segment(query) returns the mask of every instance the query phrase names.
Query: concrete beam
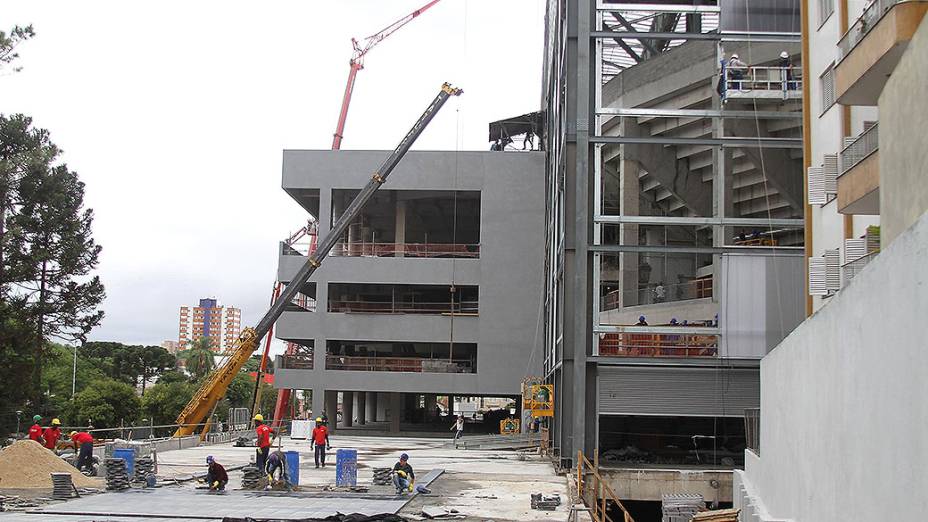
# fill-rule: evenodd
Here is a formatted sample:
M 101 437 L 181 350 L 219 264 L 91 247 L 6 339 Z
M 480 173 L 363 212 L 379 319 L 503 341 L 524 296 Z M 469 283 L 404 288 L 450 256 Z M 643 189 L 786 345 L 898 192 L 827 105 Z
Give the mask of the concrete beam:
M 624 469 L 605 469 L 601 466 L 599 471 L 610 487 L 621 500 L 652 501 L 661 501 L 663 494 L 682 493 L 701 494 L 706 501 L 731 502 L 733 474 L 731 470 L 684 470 Z

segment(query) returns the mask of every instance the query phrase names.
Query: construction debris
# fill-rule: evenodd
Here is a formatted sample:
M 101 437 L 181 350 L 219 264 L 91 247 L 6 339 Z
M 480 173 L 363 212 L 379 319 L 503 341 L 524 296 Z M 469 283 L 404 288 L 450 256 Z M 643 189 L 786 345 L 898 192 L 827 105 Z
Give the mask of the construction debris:
M 454 509 L 450 509 L 438 506 L 426 506 L 421 509 L 421 514 L 428 519 L 462 519 L 467 516 Z
M 130 486 L 126 463 L 124 459 L 120 458 L 105 458 L 106 474 L 106 489 L 112 491 L 118 491 L 128 489 Z
M 322 491 L 337 492 L 354 492 L 365 493 L 369 491 L 369 488 L 365 486 L 344 486 L 326 485 L 322 487 Z
M 540 493 L 531 494 L 531 505 L 532 509 L 547 511 L 554 511 L 561 503 L 560 495 L 553 495 L 547 496 Z
M 721 510 L 705 511 L 697 514 L 692 518 L 692 522 L 738 522 L 738 517 L 741 509 L 723 509 Z
M 53 486 L 50 474 L 58 472 L 71 474 L 73 485 L 79 487 L 96 487 L 100 486 L 99 482 L 83 475 L 75 468 L 33 440 L 19 440 L 7 447 L 0 450 L 0 488 L 19 489 L 46 488 L 51 489 Z

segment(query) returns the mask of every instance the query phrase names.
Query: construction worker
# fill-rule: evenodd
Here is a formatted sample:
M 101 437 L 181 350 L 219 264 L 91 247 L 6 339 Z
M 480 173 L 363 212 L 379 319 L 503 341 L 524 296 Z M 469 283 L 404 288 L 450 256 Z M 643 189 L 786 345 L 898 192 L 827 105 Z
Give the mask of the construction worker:
M 457 448 L 457 442 L 463 435 L 465 424 L 465 420 L 463 415 L 458 415 L 457 419 L 450 429 L 455 430 L 455 434 L 453 440 L 454 447 Z
M 69 436 L 74 448 L 78 455 L 76 466 L 79 470 L 83 471 L 85 465 L 89 471 L 93 469 L 93 436 L 86 432 L 82 432 L 72 431 Z
M 28 434 L 29 439 L 39 443 L 44 446 L 44 441 L 42 436 L 43 430 L 40 424 L 42 417 L 39 415 L 34 415 L 33 419 L 34 423 L 29 429 Z
M 314 459 L 316 468 L 325 467 L 326 448 L 330 445 L 328 430 L 322 417 L 315 418 L 316 425 L 311 434 L 311 449 L 314 449 Z
M 403 494 L 406 492 L 412 492 L 415 479 L 414 471 L 408 462 L 408 455 L 404 453 L 400 455 L 399 461 L 394 465 L 393 470 L 394 476 L 393 480 L 397 495 L 398 494 Z
M 208 465 L 208 469 L 206 477 L 206 481 L 210 490 L 213 491 L 224 491 L 226 485 L 229 479 L 226 471 L 224 467 L 216 461 L 212 455 L 208 455 L 206 459 Z
M 61 438 L 60 421 L 58 418 L 54 418 L 51 422 L 51 426 L 45 429 L 42 436 L 44 440 L 44 446 L 48 449 L 54 452 L 56 448 L 58 440 Z
M 734 88 L 738 90 L 743 90 L 745 73 L 749 70 L 749 66 L 739 58 L 738 54 L 733 53 L 728 61 L 727 68 L 730 73 L 730 76 L 733 81 Z
M 266 472 L 268 479 L 268 483 L 266 487 L 269 490 L 274 482 L 274 473 L 279 471 L 278 480 L 283 481 L 286 486 L 289 487 L 289 480 L 286 457 L 285 453 L 278 448 L 278 449 L 271 453 L 268 459 Z
M 264 424 L 264 419 L 262 414 L 256 414 L 254 418 L 256 425 L 256 431 L 257 439 L 256 443 L 257 449 L 256 466 L 259 470 L 264 471 L 266 467 L 271 445 L 272 430 L 268 425 Z

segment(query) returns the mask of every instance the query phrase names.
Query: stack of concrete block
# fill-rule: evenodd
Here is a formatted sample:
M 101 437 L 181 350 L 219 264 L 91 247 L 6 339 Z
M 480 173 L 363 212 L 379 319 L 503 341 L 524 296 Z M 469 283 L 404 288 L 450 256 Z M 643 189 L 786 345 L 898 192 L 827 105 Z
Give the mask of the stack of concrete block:
M 106 489 L 113 491 L 128 489 L 130 486 L 126 463 L 124 459 L 118 458 L 105 458 L 106 474 Z

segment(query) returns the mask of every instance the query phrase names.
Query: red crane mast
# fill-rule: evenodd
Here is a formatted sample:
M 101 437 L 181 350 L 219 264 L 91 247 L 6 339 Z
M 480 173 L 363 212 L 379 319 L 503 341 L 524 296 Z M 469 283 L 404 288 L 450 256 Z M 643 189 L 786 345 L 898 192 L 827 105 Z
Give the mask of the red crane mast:
M 352 57 L 349 63 L 350 68 L 336 129 L 333 137 L 332 150 L 340 150 L 345 125 L 357 74 L 363 67 L 363 62 L 366 54 L 378 44 L 389 36 L 442 0 L 432 0 L 423 6 L 372 35 L 367 37 L 361 43 L 356 39 L 352 38 L 353 52 Z

